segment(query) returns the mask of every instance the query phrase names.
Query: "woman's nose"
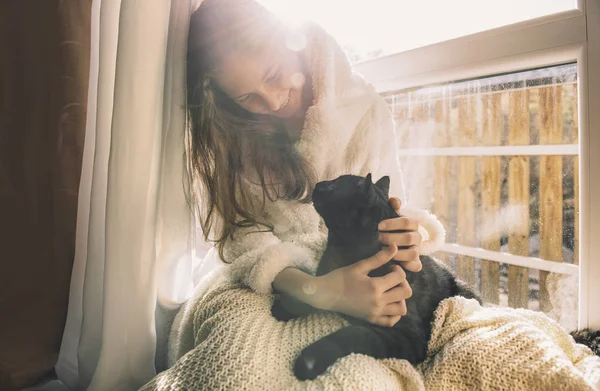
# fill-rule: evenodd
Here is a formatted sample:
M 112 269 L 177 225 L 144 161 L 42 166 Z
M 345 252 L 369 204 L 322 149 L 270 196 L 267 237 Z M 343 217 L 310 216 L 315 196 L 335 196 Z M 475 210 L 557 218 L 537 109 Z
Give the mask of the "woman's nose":
M 274 97 L 270 96 L 269 96 L 264 99 L 266 104 L 269 110 L 274 111 L 280 110 L 279 109 L 280 107 L 279 100 Z
M 262 98 L 267 108 L 272 111 L 277 111 L 284 105 L 287 98 L 284 93 L 284 91 L 271 89 L 273 90 L 265 90 L 262 95 Z

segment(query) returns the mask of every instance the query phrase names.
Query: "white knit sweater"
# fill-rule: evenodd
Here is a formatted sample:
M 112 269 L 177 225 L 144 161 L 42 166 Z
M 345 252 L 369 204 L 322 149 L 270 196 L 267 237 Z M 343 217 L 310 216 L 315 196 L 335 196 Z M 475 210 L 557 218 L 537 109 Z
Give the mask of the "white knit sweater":
M 361 354 L 352 354 L 339 360 L 313 381 L 298 382 L 291 371 L 294 362 L 303 348 L 346 325 L 346 321 L 332 312 L 322 312 L 284 322 L 278 321 L 271 315 L 272 296 L 255 293 L 238 286 L 223 285 L 203 297 L 190 303 L 187 320 L 181 325 L 187 337 L 172 358 L 172 367 L 148 383 L 141 391 L 211 390 L 262 391 L 294 390 L 397 391 L 444 391 L 499 390 L 522 391 L 600 391 L 600 359 L 587 347 L 576 344 L 571 336 L 555 322 L 542 313 L 522 309 L 481 307 L 475 300 L 455 297 L 442 301 L 436 310 L 431 324 L 432 328 L 426 360 L 415 368 L 405 360 L 391 359 L 378 360 Z
M 393 121 L 389 108 L 381 96 L 357 74 L 353 73 L 345 55 L 334 39 L 316 25 L 311 25 L 306 31 L 312 71 L 314 104 L 308 109 L 302 133 L 295 147 L 298 153 L 310 162 L 316 171 L 318 181 L 330 180 L 344 174 L 365 175 L 371 172 L 375 180 L 387 174 L 391 179 L 390 195 L 400 198 L 406 204 L 402 173 L 398 163 L 397 142 Z M 326 228 L 312 205 L 294 201 L 278 200 L 273 202 L 267 201 L 263 213 L 260 217 L 274 226 L 274 232 L 258 232 L 262 228 L 248 228 L 237 231 L 234 239 L 226 242 L 224 248 L 225 258 L 233 263 L 225 268 L 229 280 L 241 282 L 259 293 L 269 293 L 272 289 L 271 285 L 276 275 L 287 267 L 292 266 L 311 273 L 315 272 L 326 241 Z M 430 239 L 422 245 L 422 253 L 431 252 L 444 241 L 444 230 L 436 218 L 423 211 L 415 211 L 403 206 L 401 214 L 419 219 L 427 232 L 422 233 Z M 262 191 L 258 185 L 249 185 L 253 196 L 262 201 Z

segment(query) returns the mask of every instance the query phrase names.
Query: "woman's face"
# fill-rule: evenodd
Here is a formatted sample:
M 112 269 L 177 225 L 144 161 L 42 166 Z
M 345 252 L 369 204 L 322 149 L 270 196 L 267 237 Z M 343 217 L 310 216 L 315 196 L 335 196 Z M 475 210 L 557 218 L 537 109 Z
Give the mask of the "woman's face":
M 305 116 L 302 101 L 303 88 L 306 79 L 299 53 L 284 46 L 281 39 L 266 45 L 258 51 L 252 52 L 238 50 L 221 56 L 214 74 L 214 78 L 221 89 L 241 107 L 252 113 L 275 116 L 284 119 Z

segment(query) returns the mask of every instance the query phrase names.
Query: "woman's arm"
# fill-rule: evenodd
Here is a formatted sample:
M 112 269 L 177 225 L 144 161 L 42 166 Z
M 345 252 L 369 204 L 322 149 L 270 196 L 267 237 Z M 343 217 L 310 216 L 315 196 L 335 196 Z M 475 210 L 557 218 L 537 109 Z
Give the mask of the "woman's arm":
M 273 290 L 279 293 L 284 293 L 294 298 L 295 299 L 308 304 L 316 308 L 321 308 L 322 306 L 315 294 L 317 290 L 317 277 L 311 275 L 293 267 L 288 267 L 281 271 L 275 278 L 273 282 Z
M 263 227 L 247 227 L 236 231 L 233 238 L 229 238 L 225 243 L 223 251 L 225 260 L 229 264 L 227 268 L 229 278 L 234 281 L 240 282 L 259 293 L 272 293 L 275 277 L 283 270 L 289 268 L 299 269 L 309 274 L 314 274 L 318 265 L 318 261 L 326 242 L 326 235 L 319 231 L 302 235 L 293 241 L 282 241 L 273 232 L 265 231 Z
M 368 276 L 371 271 L 383 265 L 393 259 L 397 251 L 396 247 L 390 246 L 383 249 L 373 256 L 349 266 L 337 269 L 323 276 L 314 277 L 294 268 L 287 268 L 280 272 L 274 279 L 273 286 L 276 291 L 287 294 L 318 309 L 340 312 L 379 325 L 391 327 L 406 313 L 406 307 L 405 300 L 412 295 L 412 291 L 406 280 L 406 275 L 402 268 L 394 266 L 392 272 L 382 277 L 373 278 Z

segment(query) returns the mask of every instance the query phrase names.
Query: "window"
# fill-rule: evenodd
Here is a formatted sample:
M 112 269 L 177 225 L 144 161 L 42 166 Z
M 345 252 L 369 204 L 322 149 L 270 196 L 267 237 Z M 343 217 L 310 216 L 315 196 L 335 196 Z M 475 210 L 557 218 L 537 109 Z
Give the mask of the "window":
M 600 150 L 600 74 L 589 70 L 600 68 L 600 4 L 596 1 L 579 1 L 573 9 L 539 19 L 526 21 L 362 62 L 355 67 L 387 98 L 396 119 L 399 141 L 409 193 L 409 201 L 432 210 L 440 216 L 449 233 L 448 240 L 440 256 L 464 278 L 480 287 L 485 301 L 490 305 L 507 305 L 545 311 L 566 327 L 600 327 L 600 242 L 596 239 L 600 234 L 600 177 L 591 175 L 592 167 L 600 165 L 600 156 L 591 152 Z M 571 9 L 573 2 L 564 2 Z M 546 5 L 555 2 L 535 2 Z
M 401 161 L 404 171 L 409 203 L 433 211 L 447 229 L 447 244 L 438 256 L 453 268 L 462 279 L 478 288 L 487 304 L 525 308 L 544 311 L 567 329 L 576 329 L 577 323 L 579 241 L 578 234 L 579 220 L 577 63 L 563 65 L 420 88 L 385 94 L 397 124 Z

